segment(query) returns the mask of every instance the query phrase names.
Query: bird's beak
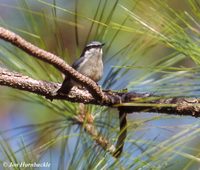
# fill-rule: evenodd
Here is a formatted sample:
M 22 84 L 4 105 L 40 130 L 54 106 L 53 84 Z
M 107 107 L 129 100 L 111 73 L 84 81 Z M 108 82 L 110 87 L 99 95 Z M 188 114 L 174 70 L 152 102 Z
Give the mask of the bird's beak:
M 106 43 L 102 43 L 101 46 L 103 47 L 105 44 Z

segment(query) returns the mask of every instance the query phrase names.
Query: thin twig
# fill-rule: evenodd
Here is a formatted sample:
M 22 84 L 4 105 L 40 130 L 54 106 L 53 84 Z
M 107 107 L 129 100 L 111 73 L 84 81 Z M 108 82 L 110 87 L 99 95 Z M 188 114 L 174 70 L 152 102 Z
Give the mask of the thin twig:
M 113 155 L 114 157 L 118 158 L 121 154 L 123 150 L 124 145 L 127 134 L 127 112 L 126 114 L 123 110 L 119 110 L 119 117 L 120 131 L 117 142 L 116 147 L 116 149 Z
M 99 86 L 97 86 L 97 84 L 89 78 L 81 74 L 68 65 L 66 62 L 59 57 L 38 47 L 35 46 L 29 42 L 28 42 L 18 35 L 2 27 L 0 27 L 0 38 L 5 40 L 6 41 L 11 43 L 27 53 L 43 61 L 52 65 L 60 71 L 66 75 L 70 76 L 70 77 L 78 82 L 88 88 L 88 89 L 93 95 L 99 99 L 103 100 L 107 100 L 105 96 L 103 96 L 103 94 Z

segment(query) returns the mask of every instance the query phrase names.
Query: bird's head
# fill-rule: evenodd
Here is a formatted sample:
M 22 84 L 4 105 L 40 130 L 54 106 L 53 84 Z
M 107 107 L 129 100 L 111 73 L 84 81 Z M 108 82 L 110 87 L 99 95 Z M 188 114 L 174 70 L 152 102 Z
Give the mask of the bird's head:
M 88 43 L 84 49 L 82 53 L 81 57 L 86 57 L 87 54 L 95 54 L 93 55 L 98 54 L 102 55 L 102 48 L 105 44 L 106 43 L 102 43 L 97 41 L 93 41 L 89 43 Z

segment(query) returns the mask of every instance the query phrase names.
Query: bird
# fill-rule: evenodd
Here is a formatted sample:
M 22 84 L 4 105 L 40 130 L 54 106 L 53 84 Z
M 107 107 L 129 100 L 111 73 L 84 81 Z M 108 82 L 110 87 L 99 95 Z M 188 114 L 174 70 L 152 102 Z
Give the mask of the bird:
M 83 50 L 79 59 L 75 61 L 72 65 L 72 67 L 80 73 L 88 77 L 94 81 L 97 82 L 102 78 L 103 74 L 103 62 L 102 60 L 103 52 L 102 48 L 104 45 L 105 44 L 98 41 L 93 41 L 89 43 L 88 43 Z M 80 87 L 80 84 L 71 78 L 70 76 L 66 75 L 64 80 L 61 86 L 58 90 L 57 93 L 61 93 L 68 94 L 72 88 L 72 87 L 76 86 Z

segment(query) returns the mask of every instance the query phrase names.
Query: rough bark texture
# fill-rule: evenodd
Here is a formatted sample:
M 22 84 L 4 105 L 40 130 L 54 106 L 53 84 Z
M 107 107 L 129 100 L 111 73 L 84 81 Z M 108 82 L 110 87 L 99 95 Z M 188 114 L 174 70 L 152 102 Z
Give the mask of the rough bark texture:
M 41 95 L 49 99 L 53 100 L 58 99 L 87 104 L 92 104 L 113 107 L 120 108 L 118 109 L 122 110 L 127 113 L 139 112 L 143 111 L 148 112 L 154 112 L 171 114 L 182 115 L 188 115 L 198 117 L 200 117 L 200 104 L 199 106 L 200 100 L 197 98 L 187 98 L 181 97 L 169 98 L 165 98 L 161 96 L 154 96 L 148 93 L 142 94 L 133 92 L 123 93 L 121 92 L 103 91 L 103 95 L 108 99 L 103 101 L 97 99 L 92 95 L 91 95 L 89 91 L 81 89 L 74 87 L 68 95 L 62 94 L 58 94 L 55 96 L 52 95 L 54 91 L 60 88 L 61 84 L 57 83 L 38 80 L 36 80 L 18 73 L 11 72 L 4 69 L 0 69 L 0 85 L 8 86 L 13 88 L 30 92 Z M 139 102 L 149 98 L 156 98 L 152 100 L 145 102 Z

